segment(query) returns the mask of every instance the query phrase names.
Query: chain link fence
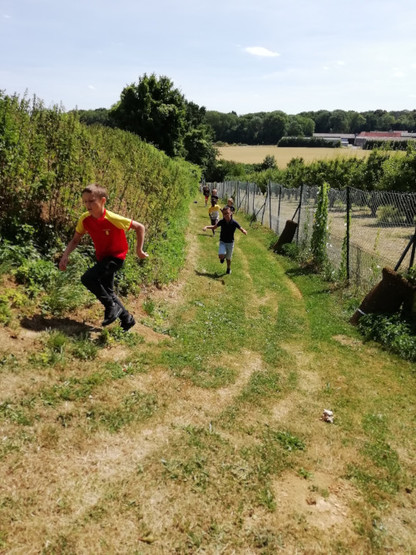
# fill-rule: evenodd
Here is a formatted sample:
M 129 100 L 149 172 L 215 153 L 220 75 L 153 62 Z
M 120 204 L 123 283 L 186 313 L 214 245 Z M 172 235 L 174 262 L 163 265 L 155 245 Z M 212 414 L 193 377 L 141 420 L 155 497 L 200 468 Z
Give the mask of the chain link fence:
M 416 193 L 378 192 L 368 192 L 349 187 L 343 190 L 329 189 L 328 216 L 329 238 L 327 245 L 327 255 L 333 269 L 336 273 L 342 264 L 346 265 L 350 284 L 360 289 L 368 289 L 380 280 L 382 268 L 386 266 L 394 269 L 407 270 L 414 262 L 415 240 Z M 217 188 L 219 197 L 225 199 L 232 196 L 237 211 L 242 210 L 280 235 L 284 228 L 287 220 L 295 220 L 298 224 L 294 241 L 305 248 L 309 248 L 318 193 L 318 187 L 302 186 L 298 188 L 287 188 L 270 182 L 265 194 L 253 183 L 234 181 L 220 183 L 209 183 L 210 188 Z

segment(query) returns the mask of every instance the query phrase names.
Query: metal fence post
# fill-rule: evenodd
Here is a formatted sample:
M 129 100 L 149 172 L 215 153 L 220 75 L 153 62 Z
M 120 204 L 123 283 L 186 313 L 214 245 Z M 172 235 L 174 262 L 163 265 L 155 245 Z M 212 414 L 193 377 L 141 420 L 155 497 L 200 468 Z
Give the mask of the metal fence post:
M 350 188 L 351 187 L 347 186 L 346 193 L 347 212 L 346 233 L 346 272 L 347 282 L 350 278 L 350 207 L 351 209 L 350 202 Z
M 248 212 L 249 206 L 249 189 L 248 182 L 246 182 L 246 203 L 245 201 L 246 206 L 245 211 Z
M 279 185 L 278 204 L 277 221 L 277 225 L 276 232 L 279 233 L 280 214 L 281 208 L 282 191 L 282 187 L 283 186 Z
M 266 207 L 266 204 L 268 200 L 268 194 L 269 192 L 267 188 L 266 195 L 266 199 L 264 201 L 262 215 L 261 223 L 263 226 L 264 220 L 264 215 Z
M 301 216 L 302 207 L 303 193 L 303 189 L 304 187 L 303 182 L 300 187 L 300 191 L 299 208 L 298 224 L 296 234 L 296 244 L 299 244 L 299 235 Z

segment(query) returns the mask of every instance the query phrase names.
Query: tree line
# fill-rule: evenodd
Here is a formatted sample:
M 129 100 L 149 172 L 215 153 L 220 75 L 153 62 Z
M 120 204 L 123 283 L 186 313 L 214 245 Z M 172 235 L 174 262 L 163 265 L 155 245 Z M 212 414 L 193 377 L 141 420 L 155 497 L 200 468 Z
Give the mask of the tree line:
M 83 110 L 76 111 L 80 121 L 89 125 L 99 124 L 131 132 L 174 158 L 182 158 L 199 166 L 206 181 L 221 181 L 225 178 L 248 176 L 260 185 L 264 184 L 265 172 L 273 172 L 273 179 L 289 186 L 297 186 L 300 181 L 313 185 L 328 181 L 334 187 L 343 187 L 354 182 L 354 186 L 368 189 L 415 190 L 414 154 L 410 146 L 404 158 L 392 158 L 386 153 L 377 153 L 367 162 L 354 161 L 318 162 L 308 166 L 301 160 L 294 160 L 287 169 L 277 169 L 273 160 L 266 160 L 260 165 L 246 166 L 218 160 L 215 143 L 276 144 L 285 136 L 296 137 L 309 137 L 315 133 L 357 133 L 364 131 L 405 130 L 416 133 L 416 110 L 391 111 L 379 110 L 361 112 L 340 110 L 305 111 L 295 115 L 287 114 L 280 110 L 240 115 L 207 110 L 187 100 L 168 77 L 143 74 L 138 81 L 127 86 L 122 90 L 119 101 L 109 109 Z
M 139 81 L 124 88 L 119 101 L 111 109 L 100 108 L 93 110 L 79 110 L 80 120 L 88 124 L 96 123 L 130 130 L 163 150 L 169 155 L 179 155 L 192 162 L 207 166 L 212 163 L 216 153 L 211 144 L 218 142 L 255 145 L 266 144 L 277 144 L 282 137 L 310 137 L 315 133 L 334 133 L 357 134 L 363 131 L 403 131 L 416 132 L 416 110 L 388 111 L 380 109 L 362 112 L 338 110 L 305 111 L 294 115 L 278 110 L 270 112 L 259 112 L 239 115 L 235 112 L 225 113 L 217 111 L 209 111 L 186 99 L 167 77 L 158 78 L 153 74 L 149 76 L 145 74 Z
M 307 111 L 294 115 L 290 115 L 280 111 L 251 113 L 239 116 L 235 112 L 225 113 L 214 111 L 207 111 L 207 120 L 213 131 L 215 140 L 227 143 L 242 143 L 251 145 L 264 144 L 277 144 L 282 137 L 287 136 L 294 137 L 311 136 L 315 133 L 334 133 L 357 134 L 363 131 L 387 131 L 396 130 L 416 132 L 416 110 L 392 111 L 379 110 L 362 112 L 338 110 L 331 111 L 326 110 L 312 111 Z
M 406 193 L 416 192 L 416 149 L 410 144 L 405 153 L 393 153 L 387 150 L 379 149 L 372 150 L 367 159 L 352 157 L 345 158 L 341 157 L 329 160 L 317 160 L 311 163 L 307 163 L 300 157 L 292 159 L 285 168 L 279 168 L 273 156 L 267 156 L 261 164 L 243 164 L 222 160 L 217 167 L 217 181 L 246 181 L 254 183 L 265 191 L 269 182 L 276 183 L 289 188 L 296 188 L 302 185 L 319 186 L 326 182 L 334 189 L 343 189 L 348 186 L 366 191 L 394 191 Z

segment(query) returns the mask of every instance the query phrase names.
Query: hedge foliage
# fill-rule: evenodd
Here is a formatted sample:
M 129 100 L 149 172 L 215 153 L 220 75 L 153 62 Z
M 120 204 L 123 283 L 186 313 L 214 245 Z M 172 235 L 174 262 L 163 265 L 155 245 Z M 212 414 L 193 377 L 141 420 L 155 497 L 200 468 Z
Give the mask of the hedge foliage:
M 35 97 L 30 100 L 16 96 L 7 96 L 0 92 L 0 227 L 0 233 L 3 238 L 13 239 L 26 224 L 35 228 L 37 243 L 46 246 L 58 237 L 65 241 L 72 235 L 77 218 L 83 209 L 80 192 L 88 183 L 96 182 L 107 188 L 109 195 L 108 208 L 146 224 L 146 243 L 151 244 L 163 236 L 171 220 L 181 214 L 184 203 L 196 189 L 200 176 L 199 168 L 179 159 L 175 161 L 131 133 L 98 125 L 88 127 L 81 123 L 76 113 L 65 113 L 57 106 L 46 109 L 41 101 Z
M 282 137 L 276 146 L 281 147 L 298 147 L 321 148 L 341 148 L 341 140 L 326 140 L 321 138 L 307 137 Z

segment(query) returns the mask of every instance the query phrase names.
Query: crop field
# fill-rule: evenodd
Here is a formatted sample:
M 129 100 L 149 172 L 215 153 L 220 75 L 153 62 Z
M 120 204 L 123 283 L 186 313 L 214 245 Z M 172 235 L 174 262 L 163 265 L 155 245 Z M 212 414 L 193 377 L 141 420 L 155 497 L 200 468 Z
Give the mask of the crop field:
M 318 160 L 328 160 L 336 158 L 352 157 L 363 158 L 367 158 L 371 151 L 367 151 L 356 148 L 317 148 L 295 147 L 279 147 L 272 145 L 252 146 L 244 145 L 242 146 L 225 146 L 219 147 L 219 158 L 225 160 L 248 164 L 261 163 L 267 155 L 271 155 L 275 157 L 277 164 L 279 168 L 285 168 L 290 160 L 294 158 L 303 158 L 306 164 Z

